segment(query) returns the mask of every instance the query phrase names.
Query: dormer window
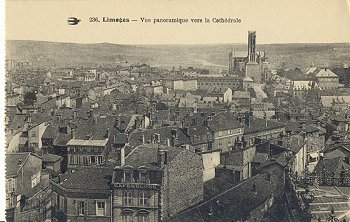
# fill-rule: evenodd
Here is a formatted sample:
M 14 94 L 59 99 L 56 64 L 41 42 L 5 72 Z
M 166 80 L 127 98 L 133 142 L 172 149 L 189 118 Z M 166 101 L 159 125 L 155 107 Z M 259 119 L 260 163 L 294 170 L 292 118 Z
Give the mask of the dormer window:
M 139 170 L 139 178 L 138 182 L 141 183 L 149 183 L 149 179 L 148 175 L 149 176 L 146 168 L 144 167 L 140 167 Z
M 132 183 L 134 182 L 133 175 L 133 170 L 131 166 L 126 167 L 128 168 L 124 168 L 123 175 L 123 182 L 128 183 Z

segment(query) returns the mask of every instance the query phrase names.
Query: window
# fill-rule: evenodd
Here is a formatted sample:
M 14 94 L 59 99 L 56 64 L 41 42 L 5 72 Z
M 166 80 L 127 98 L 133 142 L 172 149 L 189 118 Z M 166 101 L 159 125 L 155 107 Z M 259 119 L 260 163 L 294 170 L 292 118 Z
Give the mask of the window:
M 90 160 L 91 164 L 96 164 L 96 157 L 94 156 L 90 156 Z
M 132 182 L 132 171 L 124 171 L 124 182 Z
M 105 216 L 106 212 L 105 214 L 106 205 L 105 207 L 105 202 L 103 201 L 96 201 L 96 215 L 99 216 Z
M 103 156 L 97 156 L 97 164 L 100 165 L 104 162 L 104 160 Z
M 52 195 L 52 203 L 54 204 L 51 204 L 55 207 L 59 206 L 58 205 L 58 197 L 57 193 L 53 192 Z
M 139 200 L 139 206 L 147 206 L 148 198 L 148 193 L 145 191 L 140 191 Z
M 32 188 L 36 186 L 40 181 L 40 175 L 39 174 L 35 174 L 31 176 L 31 184 Z
M 133 222 L 133 215 L 129 213 L 127 214 L 123 214 L 122 217 L 122 222 Z
M 62 196 L 60 196 L 59 201 L 59 208 L 60 210 L 64 210 L 65 206 L 65 198 Z
M 87 201 L 77 201 L 77 206 L 76 204 L 77 210 L 77 215 L 87 215 L 88 209 L 88 205 Z
M 33 137 L 31 138 L 36 137 L 36 132 L 31 132 L 31 137 Z
M 6 193 L 9 193 L 14 192 L 16 187 L 14 186 L 16 185 L 15 180 L 14 178 L 9 178 L 11 179 L 7 179 L 6 182 Z
M 138 217 L 138 222 L 148 222 L 149 221 L 149 217 L 148 214 L 139 214 Z
M 83 165 L 88 165 L 88 160 L 87 156 L 83 156 L 82 158 L 83 162 Z
M 139 174 L 139 182 L 142 183 L 148 183 L 148 176 L 147 172 L 143 171 L 140 171 Z
M 70 165 L 75 164 L 75 163 L 74 159 L 75 161 L 74 156 L 70 155 L 68 155 L 68 160 L 69 160 L 68 164 L 72 164 Z
M 132 192 L 130 191 L 124 191 L 123 194 L 123 202 L 125 206 L 131 206 L 132 204 Z

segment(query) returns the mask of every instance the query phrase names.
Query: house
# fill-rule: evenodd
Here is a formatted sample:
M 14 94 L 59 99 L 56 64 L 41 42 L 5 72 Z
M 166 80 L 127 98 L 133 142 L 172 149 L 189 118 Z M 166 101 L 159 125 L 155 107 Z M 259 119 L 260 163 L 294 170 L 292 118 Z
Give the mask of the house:
M 246 179 L 253 175 L 252 163 L 256 154 L 256 145 L 250 146 L 243 146 L 243 143 L 239 142 L 236 142 L 233 150 L 223 153 L 221 153 L 220 158 L 220 166 L 216 167 L 215 176 L 222 179 L 234 184 Z
M 112 198 L 111 186 L 113 171 L 113 166 L 108 165 L 109 166 L 81 167 L 77 168 L 73 173 L 63 174 L 51 180 L 52 192 L 52 206 L 51 215 L 53 221 L 89 221 L 108 222 L 112 220 Z
M 206 182 L 211 180 L 215 178 L 215 168 L 220 165 L 220 156 L 221 150 L 209 150 L 199 154 L 202 156 L 203 164 L 203 182 Z
M 72 170 L 78 166 L 89 165 L 99 165 L 104 164 L 110 152 L 112 152 L 114 136 L 118 131 L 115 126 L 117 117 L 113 116 L 104 116 L 99 118 L 91 118 L 87 120 L 80 123 L 77 128 L 71 130 L 71 139 L 66 143 L 67 148 L 68 162 L 68 169 Z
M 273 138 L 277 138 L 281 135 L 285 134 L 285 124 L 276 121 L 264 119 L 255 118 L 250 116 L 246 114 L 244 118 L 241 118 L 241 122 L 245 124 L 244 133 L 244 141 L 246 141 L 248 145 L 256 144 L 255 143 L 255 139 L 257 138 L 266 139 Z
M 51 154 L 45 154 L 41 156 L 42 160 L 42 168 L 45 169 L 49 169 L 57 173 L 61 173 L 61 166 L 63 158 L 63 157 L 57 155 Z
M 35 154 L 28 152 L 24 152 L 20 153 L 16 153 L 6 154 L 5 160 L 6 168 L 6 182 L 5 180 L 6 188 L 6 217 L 7 221 L 18 221 L 15 217 L 15 213 L 18 200 L 22 198 L 24 194 L 28 192 L 40 182 L 40 178 L 42 166 L 42 162 L 40 157 Z
M 235 186 L 232 186 L 208 200 L 181 212 L 166 220 L 168 222 L 178 222 L 207 221 L 205 222 L 214 221 L 226 222 L 233 221 L 262 221 L 260 220 L 270 221 L 269 218 L 264 218 L 268 215 L 265 214 L 271 207 L 275 203 L 277 199 L 281 197 L 284 192 L 285 175 L 284 167 L 275 161 L 273 161 L 261 168 L 259 173 Z M 282 221 L 284 219 L 279 217 L 278 221 Z
M 137 147 L 123 159 L 124 150 L 121 150 L 121 163 L 115 169 L 113 177 L 113 213 L 115 221 L 162 221 L 203 200 L 203 168 L 201 156 L 182 148 L 165 146 L 156 144 L 145 144 Z
M 238 122 L 236 117 L 233 113 L 227 112 L 221 112 L 223 113 L 218 113 L 213 116 L 208 116 L 207 122 L 208 126 L 212 131 L 214 136 L 213 149 L 220 149 L 224 152 L 231 150 L 233 146 L 235 141 L 237 140 L 241 141 L 243 136 L 244 130 L 244 125 Z

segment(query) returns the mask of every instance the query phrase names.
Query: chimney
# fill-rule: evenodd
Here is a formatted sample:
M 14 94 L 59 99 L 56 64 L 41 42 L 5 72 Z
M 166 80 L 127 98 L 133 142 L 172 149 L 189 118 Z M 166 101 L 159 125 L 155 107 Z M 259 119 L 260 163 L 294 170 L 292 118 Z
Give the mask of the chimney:
M 158 150 L 158 167 L 162 168 L 163 167 L 168 164 L 168 152 L 165 150 L 160 150 L 162 149 Z
M 171 139 L 169 138 L 167 138 L 167 146 L 171 146 Z
M 249 112 L 246 112 L 245 115 L 245 125 L 249 127 L 250 127 L 250 116 Z
M 73 114 L 73 118 L 76 119 L 77 117 L 77 110 L 74 110 Z
M 109 138 L 110 136 L 110 129 L 108 128 L 106 129 L 105 138 Z
M 29 113 L 27 116 L 27 123 L 31 123 L 32 121 L 31 115 Z
M 22 166 L 22 158 L 19 158 L 18 165 L 18 166 Z
M 184 127 L 184 131 L 186 135 L 189 135 L 189 127 Z
M 120 165 L 122 168 L 125 164 L 125 146 L 124 146 L 120 148 L 120 154 L 119 152 L 120 156 L 119 154 L 120 161 Z
M 156 133 L 155 132 L 152 136 L 152 142 L 151 140 L 152 144 L 154 144 L 161 142 L 160 141 L 160 134 Z
M 239 141 L 238 137 L 235 141 L 234 148 L 237 150 L 239 150 L 243 148 L 243 145 L 241 141 Z
M 71 136 L 71 139 L 74 139 L 75 137 L 75 130 L 73 127 L 70 132 Z
M 145 138 L 144 131 L 142 131 L 141 134 L 142 144 L 145 144 Z
M 267 174 L 267 178 L 266 178 L 268 182 L 271 182 L 271 173 L 269 171 Z
M 178 138 L 178 134 L 177 129 L 171 129 L 171 136 L 177 139 Z
M 256 195 L 257 193 L 257 187 L 255 181 L 253 184 L 252 190 Z

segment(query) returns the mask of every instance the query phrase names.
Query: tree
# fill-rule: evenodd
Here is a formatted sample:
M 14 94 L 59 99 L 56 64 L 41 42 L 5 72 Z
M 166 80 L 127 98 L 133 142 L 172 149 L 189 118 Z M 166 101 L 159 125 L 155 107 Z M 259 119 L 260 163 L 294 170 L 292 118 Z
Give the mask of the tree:
M 32 91 L 25 93 L 24 98 L 24 105 L 31 106 L 33 106 L 37 99 L 36 93 Z

